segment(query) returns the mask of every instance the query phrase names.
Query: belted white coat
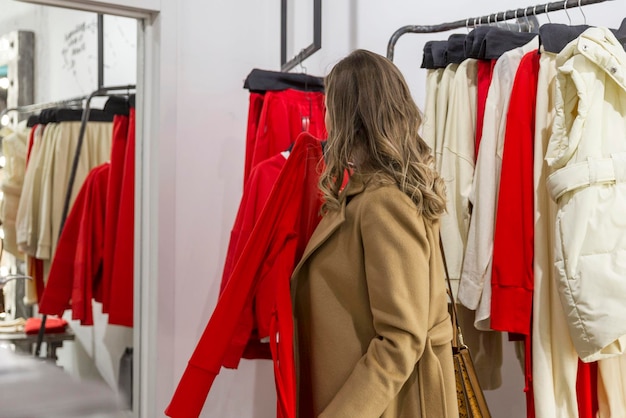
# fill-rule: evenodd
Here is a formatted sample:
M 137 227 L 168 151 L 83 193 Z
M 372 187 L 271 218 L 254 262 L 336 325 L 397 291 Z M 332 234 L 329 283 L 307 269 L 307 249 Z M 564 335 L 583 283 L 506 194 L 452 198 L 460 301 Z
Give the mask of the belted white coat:
M 553 171 L 546 183 L 551 197 L 557 204 L 554 265 L 561 301 L 566 314 L 569 329 L 575 348 L 583 361 L 593 361 L 618 355 L 626 350 L 626 234 L 626 52 L 612 32 L 604 28 L 590 28 L 563 50 L 557 57 L 556 115 L 545 159 Z

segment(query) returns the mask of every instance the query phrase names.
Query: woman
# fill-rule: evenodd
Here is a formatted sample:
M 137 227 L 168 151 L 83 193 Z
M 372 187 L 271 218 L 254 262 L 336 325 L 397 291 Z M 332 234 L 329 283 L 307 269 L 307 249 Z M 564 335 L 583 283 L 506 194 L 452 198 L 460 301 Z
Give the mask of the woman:
M 319 183 L 324 198 L 323 215 L 292 278 L 292 292 L 295 322 L 299 417 L 363 418 L 368 417 L 458 417 L 451 347 L 452 327 L 448 313 L 441 253 L 439 248 L 438 219 L 445 210 L 444 183 L 433 169 L 428 147 L 419 136 L 420 113 L 399 70 L 389 60 L 368 51 L 357 50 L 336 65 L 325 79 L 328 139 L 325 152 L 326 166 Z M 350 178 L 342 191 L 345 175 Z

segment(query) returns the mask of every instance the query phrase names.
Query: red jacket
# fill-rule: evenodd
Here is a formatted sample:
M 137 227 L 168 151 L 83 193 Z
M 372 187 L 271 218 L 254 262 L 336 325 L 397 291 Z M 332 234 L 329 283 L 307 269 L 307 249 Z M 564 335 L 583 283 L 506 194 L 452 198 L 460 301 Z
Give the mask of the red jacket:
M 272 310 L 268 325 L 278 401 L 277 413 L 280 418 L 296 417 L 296 387 L 293 345 L 293 323 L 290 293 L 290 276 L 320 218 L 321 199 L 317 187 L 323 157 L 319 141 L 306 132 L 299 136 L 241 255 L 193 354 L 165 413 L 171 417 L 178 418 L 199 416 L 213 381 L 219 372 L 229 351 L 245 346 L 250 336 L 252 321 L 240 321 L 240 316 L 246 309 L 250 310 L 259 284 L 274 286 L 274 291 L 263 304 Z
M 539 66 L 539 55 L 536 50 L 525 55 L 522 59 L 514 80 L 507 117 L 500 184 L 495 225 L 492 278 L 491 329 L 529 335 L 531 330 L 532 299 L 534 283 L 533 268 L 534 216 L 533 154 L 534 142 L 536 90 Z
M 48 281 L 39 304 L 39 313 L 61 316 L 66 308 L 72 308 L 72 319 L 80 320 L 82 325 L 93 325 L 92 298 L 94 286 L 101 273 L 104 236 L 104 222 L 109 170 L 109 164 L 105 163 L 92 169 L 80 190 L 64 225 L 52 263 Z

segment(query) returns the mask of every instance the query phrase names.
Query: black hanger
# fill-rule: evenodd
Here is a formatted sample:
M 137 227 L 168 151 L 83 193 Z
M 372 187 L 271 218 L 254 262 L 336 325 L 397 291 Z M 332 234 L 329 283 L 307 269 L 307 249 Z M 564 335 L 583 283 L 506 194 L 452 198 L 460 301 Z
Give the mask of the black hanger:
M 448 37 L 447 60 L 447 64 L 459 64 L 466 58 L 465 49 L 465 43 L 467 36 L 466 34 L 453 34 Z
M 577 38 L 586 30 L 591 26 L 583 25 L 572 26 L 564 24 L 549 23 L 541 26 L 539 30 L 540 41 L 546 51 L 557 54 L 561 52 L 567 44 Z
M 494 28 L 487 32 L 483 39 L 479 53 L 479 58 L 486 59 L 497 59 L 506 52 L 522 46 L 531 41 L 538 34 L 529 32 L 514 32 L 509 30 L 497 28 Z
M 264 93 L 267 91 L 277 91 L 289 89 L 303 90 L 317 92 L 324 92 L 324 83 L 323 78 L 300 73 L 294 73 L 280 72 L 257 69 L 253 69 L 244 82 L 244 88 L 252 92 Z

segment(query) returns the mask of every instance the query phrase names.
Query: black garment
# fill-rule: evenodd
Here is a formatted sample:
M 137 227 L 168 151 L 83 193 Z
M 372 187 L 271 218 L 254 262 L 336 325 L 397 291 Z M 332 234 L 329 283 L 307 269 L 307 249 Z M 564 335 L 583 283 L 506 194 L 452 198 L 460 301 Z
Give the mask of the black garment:
M 497 28 L 493 28 L 492 30 L 488 31 L 483 40 L 479 53 L 479 58 L 484 59 L 497 59 L 506 52 L 522 46 L 531 41 L 538 34 L 529 32 L 512 32 L 508 30 Z
M 489 26 L 478 26 L 470 32 L 467 36 L 465 40 L 465 54 L 467 58 L 474 58 L 476 59 L 481 58 L 480 55 L 482 44 L 487 33 L 491 31 L 495 27 Z
M 465 42 L 467 35 L 463 34 L 453 34 L 448 37 L 447 59 L 447 63 L 450 64 L 454 63 L 459 64 L 466 58 L 465 49 Z
M 427 41 L 424 47 L 422 62 L 420 68 L 431 69 L 435 68 L 434 65 L 433 54 L 432 49 L 432 45 L 434 41 Z
M 431 46 L 433 59 L 433 68 L 445 68 L 447 65 L 447 55 L 448 41 L 433 41 Z
M 123 96 L 111 96 L 107 101 L 103 109 L 104 112 L 115 115 L 123 115 L 128 116 L 130 109 L 130 98 Z M 134 94 L 132 98 L 134 102 Z
M 567 44 L 577 38 L 586 30 L 591 26 L 585 25 L 571 26 L 563 24 L 553 24 L 549 23 L 541 26 L 539 30 L 540 41 L 543 46 L 545 51 L 558 54 L 564 49 Z
M 84 111 L 81 109 L 53 108 L 42 110 L 39 116 L 39 123 L 43 124 L 59 122 L 76 121 L 81 121 L 83 112 Z M 95 109 L 90 111 L 89 121 L 96 122 L 112 122 L 114 115 L 106 113 L 102 110 Z
M 324 82 L 323 78 L 305 74 L 281 72 L 270 71 L 257 69 L 253 69 L 244 82 L 244 88 L 252 92 L 263 93 L 267 91 L 278 91 L 288 89 L 293 89 L 305 91 L 320 92 L 324 92 Z

